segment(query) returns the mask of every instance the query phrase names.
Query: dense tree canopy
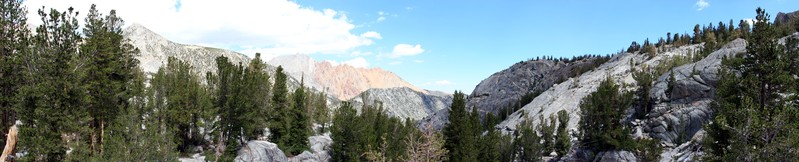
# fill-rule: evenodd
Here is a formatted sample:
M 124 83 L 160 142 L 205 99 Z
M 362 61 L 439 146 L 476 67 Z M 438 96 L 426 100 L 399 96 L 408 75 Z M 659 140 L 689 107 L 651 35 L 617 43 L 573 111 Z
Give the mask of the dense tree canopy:
M 799 58 L 796 38 L 790 38 L 783 44 L 778 43 L 779 34 L 763 9 L 758 8 L 755 23 L 752 32 L 748 37 L 747 52 L 726 58 L 722 62 L 724 68 L 719 71 L 720 80 L 717 88 L 715 100 L 712 107 L 716 115 L 710 124 L 706 127 L 709 137 L 705 142 L 705 149 L 708 153 L 707 159 L 714 161 L 752 161 L 760 159 L 771 159 L 779 161 L 799 159 L 799 139 L 799 111 L 796 104 L 797 81 L 795 77 Z

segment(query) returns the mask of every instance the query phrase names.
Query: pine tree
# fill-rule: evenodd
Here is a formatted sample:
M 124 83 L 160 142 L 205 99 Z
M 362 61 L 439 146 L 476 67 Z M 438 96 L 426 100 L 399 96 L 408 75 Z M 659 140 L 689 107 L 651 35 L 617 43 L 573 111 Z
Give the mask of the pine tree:
M 540 143 L 541 137 L 536 131 L 533 127 L 534 127 L 530 120 L 526 120 L 525 122 L 521 123 L 518 127 L 516 134 L 516 138 L 514 141 L 515 154 L 518 159 L 516 160 L 523 162 L 532 162 L 541 161 L 542 150 L 544 150 L 544 146 Z
M 324 93 L 325 92 L 321 92 L 316 95 L 313 107 L 314 107 L 313 115 L 314 117 L 315 122 L 321 125 L 321 127 L 319 130 L 320 134 L 326 132 L 325 128 L 326 124 L 330 122 L 330 110 L 327 106 L 327 99 Z
M 636 81 L 639 86 L 635 92 L 638 97 L 635 105 L 637 109 L 635 112 L 635 117 L 639 119 L 643 119 L 653 108 L 653 102 L 650 96 L 649 97 L 649 92 L 653 86 L 652 83 L 655 78 L 653 73 L 645 67 L 640 70 L 634 70 L 633 77 Z
M 478 161 L 485 162 L 496 162 L 500 161 L 500 157 L 501 155 L 499 141 L 502 134 L 494 129 L 488 129 L 485 135 L 480 137 L 478 141 L 479 152 Z
M 236 155 L 236 150 L 242 145 L 244 141 L 241 141 L 243 122 L 237 119 L 242 115 L 239 102 L 243 100 L 238 95 L 241 88 L 239 88 L 241 85 L 240 80 L 242 72 L 241 66 L 236 66 L 229 62 L 227 57 L 216 57 L 217 71 L 217 75 L 208 74 L 209 85 L 214 85 L 213 88 L 216 94 L 214 105 L 220 114 L 219 128 L 222 131 L 213 134 L 219 134 L 216 138 L 216 146 L 225 146 L 223 157 L 216 157 L 224 160 L 232 160 Z
M 450 161 L 477 161 L 477 150 L 475 147 L 475 141 L 474 129 L 478 126 L 472 126 L 469 113 L 466 111 L 465 98 L 463 93 L 459 91 L 455 91 L 453 95 L 453 100 L 449 110 L 450 114 L 448 123 L 443 129 L 446 139 L 445 148 L 450 151 L 448 159 Z
M 557 117 L 559 125 L 558 124 L 557 130 L 557 134 L 556 134 L 554 147 L 559 156 L 563 156 L 567 153 L 571 146 L 571 136 L 568 131 L 567 128 L 570 118 L 568 114 L 565 110 L 562 110 L 557 113 Z
M 706 128 L 709 138 L 705 140 L 705 149 L 708 154 L 705 158 L 715 161 L 752 161 L 758 159 L 770 159 L 780 161 L 787 161 L 799 158 L 799 154 L 795 150 L 799 145 L 799 129 L 798 124 L 799 112 L 796 108 L 796 95 L 784 95 L 796 93 L 798 81 L 794 78 L 797 66 L 796 61 L 799 57 L 796 52 L 796 40 L 786 41 L 790 46 L 781 45 L 777 43 L 778 34 L 773 24 L 769 20 L 769 15 L 762 9 L 758 7 L 756 19 L 752 33 L 748 38 L 747 52 L 730 58 L 723 59 L 722 64 L 724 69 L 720 70 L 720 78 L 716 93 L 716 99 L 712 106 L 716 116 Z
M 265 71 L 266 66 L 260 58 L 260 53 L 256 53 L 255 56 L 246 67 L 241 65 L 234 65 L 225 57 L 219 57 L 216 59 L 217 65 L 217 74 L 208 74 L 209 84 L 216 94 L 214 106 L 215 104 L 216 109 L 211 109 L 211 112 L 219 111 L 220 117 L 219 127 L 222 130 L 213 134 L 219 134 L 216 138 L 217 145 L 222 145 L 226 146 L 223 160 L 232 160 L 236 153 L 236 150 L 248 140 L 254 140 L 264 135 L 264 128 L 266 128 L 270 119 L 268 116 L 273 114 L 268 96 L 271 89 L 271 85 L 269 81 L 269 76 Z M 208 116 L 211 120 L 214 115 Z
M 128 100 L 131 97 L 127 85 L 133 78 L 134 70 L 138 70 L 138 61 L 133 57 L 139 53 L 122 35 L 122 28 L 124 21 L 116 15 L 115 11 L 111 10 L 107 16 L 103 16 L 96 8 L 96 5 L 92 5 L 85 20 L 86 24 L 83 29 L 83 33 L 85 36 L 84 43 L 80 45 L 80 57 L 76 66 L 80 71 L 80 76 L 82 89 L 85 89 L 87 94 L 84 102 L 92 119 L 90 126 L 92 130 L 90 143 L 93 153 L 97 153 L 102 152 L 101 147 L 104 140 L 102 135 L 109 123 L 116 118 L 118 112 L 126 108 Z
M 512 161 L 514 160 L 515 152 L 516 148 L 514 143 L 513 140 L 514 137 L 510 134 L 500 134 L 500 135 L 496 144 L 499 152 L 499 161 L 503 162 Z
M 672 41 L 671 32 L 667 32 L 666 44 L 673 44 Z
M 154 108 L 155 103 L 146 101 L 155 101 L 157 96 L 156 88 L 152 86 L 145 91 L 144 82 L 144 74 L 138 71 L 135 78 L 132 83 L 131 90 L 132 97 L 128 108 L 122 110 L 119 115 L 109 127 L 105 139 L 108 139 L 103 146 L 104 153 L 100 156 L 96 156 L 91 159 L 94 161 L 134 161 L 138 160 L 153 161 L 170 161 L 177 158 L 177 144 L 174 140 L 174 135 L 170 129 L 165 129 L 165 124 L 162 119 L 166 118 L 163 111 L 156 111 Z M 84 159 L 74 159 L 79 161 Z
M 270 113 L 270 103 L 266 96 L 269 96 L 271 85 L 269 81 L 269 76 L 266 72 L 266 66 L 260 58 L 260 53 L 256 53 L 254 57 L 246 68 L 241 80 L 239 82 L 241 83 L 232 86 L 243 86 L 240 90 L 241 107 L 235 108 L 240 110 L 240 114 L 234 119 L 240 121 L 244 133 L 243 135 L 246 140 L 254 140 L 263 135 L 264 134 L 263 130 L 269 125 L 265 124 L 269 121 L 262 116 L 266 116 Z
M 580 104 L 581 114 L 581 119 L 579 123 L 581 135 L 580 141 L 582 145 L 597 151 L 616 150 L 633 150 L 633 145 L 632 140 L 629 135 L 630 131 L 620 121 L 624 115 L 618 112 L 623 112 L 632 105 L 632 93 L 620 92 L 620 87 L 614 83 L 614 81 L 609 77 L 602 81 L 596 91 L 585 97 Z
M 270 126 L 270 137 L 271 141 L 276 142 L 280 146 L 284 146 L 288 143 L 287 139 L 289 139 L 291 126 L 293 121 L 291 121 L 292 117 L 290 103 L 288 99 L 288 89 L 286 85 L 287 77 L 283 70 L 283 68 L 279 65 L 275 73 L 275 81 L 272 98 L 272 108 L 276 114 L 272 115 Z
M 355 122 L 356 116 L 356 111 L 349 102 L 342 102 L 340 107 L 336 109 L 335 114 L 333 117 L 333 124 L 331 128 L 331 139 L 334 141 L 331 145 L 331 156 L 333 161 L 360 161 L 360 148 L 357 144 L 360 139 L 356 134 L 357 127 Z
M 542 154 L 547 154 L 547 155 L 551 152 L 554 147 L 555 131 L 556 124 L 556 120 L 553 113 L 553 115 L 548 118 L 549 123 L 548 124 L 543 115 L 539 116 L 539 120 L 542 123 L 538 125 L 538 131 L 540 132 L 542 143 L 542 149 L 540 150 Z
M 718 47 L 716 47 L 718 43 L 716 36 L 713 32 L 704 32 L 703 41 L 705 42 L 704 46 L 703 51 L 713 51 Z
M 310 136 L 310 127 L 309 116 L 306 111 L 307 107 L 306 102 L 306 94 L 304 85 L 301 83 L 300 87 L 297 88 L 292 95 L 292 107 L 289 111 L 289 116 L 283 116 L 286 120 L 291 121 L 290 125 L 286 125 L 289 133 L 285 136 L 283 136 L 283 139 L 278 140 L 278 146 L 284 146 L 286 147 L 282 147 L 287 154 L 292 155 L 297 155 L 303 151 L 308 149 L 307 137 Z M 282 140 L 286 142 L 281 145 L 280 145 Z
M 153 77 L 151 84 L 154 92 L 161 96 L 153 99 L 152 102 L 156 102 L 154 110 L 164 114 L 164 123 L 170 131 L 174 132 L 174 138 L 179 144 L 178 150 L 186 154 L 194 146 L 202 144 L 203 140 L 203 135 L 199 134 L 199 128 L 202 123 L 203 111 L 211 109 L 212 105 L 210 96 L 204 86 L 200 84 L 199 78 L 188 63 L 178 60 L 173 57 L 169 57 L 166 66 L 161 68 Z
M 703 36 L 699 24 L 696 24 L 694 27 L 693 32 L 694 30 L 694 35 L 692 44 L 697 44 L 702 42 L 703 41 L 702 36 Z
M 23 64 L 22 59 L 25 55 L 29 55 L 29 45 L 31 33 L 27 27 L 27 10 L 23 6 L 21 0 L 0 0 L 0 30 L 0 47 L 0 132 L 1 136 L 0 143 L 5 143 L 6 135 L 9 128 L 14 124 L 17 119 L 15 110 L 16 102 L 15 98 L 19 93 L 23 80 Z
M 81 91 L 76 84 L 77 80 L 73 70 L 75 65 L 71 63 L 77 54 L 77 46 L 81 38 L 77 31 L 78 25 L 75 13 L 72 8 L 65 12 L 60 12 L 54 9 L 50 10 L 49 15 L 43 8 L 38 11 L 43 24 L 36 28 L 36 34 L 33 38 L 33 52 L 23 58 L 25 80 L 19 95 L 20 102 L 17 110 L 20 121 L 25 124 L 20 130 L 19 141 L 20 149 L 28 153 L 22 160 L 53 161 L 62 161 L 66 156 L 66 142 L 61 137 L 61 133 L 72 132 L 82 134 L 85 130 L 81 123 L 87 120 L 88 113 L 81 109 Z M 78 138 L 68 145 L 77 148 L 85 148 L 85 146 L 76 146 L 86 139 Z
M 741 36 L 742 38 L 747 39 L 751 31 L 751 25 L 750 23 L 744 20 L 740 20 L 738 30 L 740 30 Z

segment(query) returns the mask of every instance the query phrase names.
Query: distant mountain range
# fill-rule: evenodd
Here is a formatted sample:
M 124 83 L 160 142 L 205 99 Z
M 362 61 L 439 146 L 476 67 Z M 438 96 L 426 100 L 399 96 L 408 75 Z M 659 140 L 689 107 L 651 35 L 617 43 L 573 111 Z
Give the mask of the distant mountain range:
M 378 68 L 361 68 L 355 67 L 345 64 L 336 64 L 326 61 L 316 61 L 306 55 L 297 54 L 295 55 L 285 55 L 276 57 L 266 63 L 275 66 L 282 66 L 293 78 L 304 78 L 306 85 L 323 90 L 339 99 L 344 100 L 350 99 L 369 89 L 376 88 L 387 88 L 406 87 L 418 92 L 427 94 L 428 91 L 417 87 L 405 81 L 394 73 Z
M 328 106 L 335 109 L 341 101 L 349 101 L 356 102 L 355 106 L 360 109 L 363 104 L 383 104 L 390 116 L 396 116 L 403 119 L 408 118 L 416 120 L 426 117 L 429 113 L 447 108 L 451 101 L 451 95 L 446 93 L 426 90 L 417 87 L 405 81 L 394 73 L 378 68 L 358 68 L 343 64 L 335 64 L 325 61 L 316 61 L 306 55 L 282 55 L 266 62 L 268 65 L 266 70 L 273 76 L 277 66 L 282 66 L 289 77 L 289 87 L 293 89 L 299 86 L 301 82 L 307 87 L 317 92 L 325 92 L 328 97 Z M 146 73 L 155 73 L 161 66 L 165 65 L 170 56 L 189 63 L 201 78 L 204 78 L 206 72 L 216 73 L 216 58 L 220 56 L 226 57 L 235 64 L 239 63 L 247 65 L 251 59 L 240 53 L 224 49 L 183 44 L 173 42 L 138 24 L 133 24 L 123 30 L 125 37 L 130 40 L 133 45 L 140 50 L 140 54 L 136 57 L 140 62 L 140 66 Z

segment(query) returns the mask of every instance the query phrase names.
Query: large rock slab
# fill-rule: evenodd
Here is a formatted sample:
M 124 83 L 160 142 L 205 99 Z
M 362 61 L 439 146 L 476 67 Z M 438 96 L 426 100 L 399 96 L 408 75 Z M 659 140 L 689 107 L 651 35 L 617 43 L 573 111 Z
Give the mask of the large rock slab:
M 276 144 L 266 141 L 249 141 L 246 145 L 239 150 L 238 154 L 235 159 L 236 162 L 284 162 L 289 160 L 285 155 L 282 150 L 278 148 Z
M 523 95 L 537 91 L 543 91 L 548 89 L 558 82 L 570 77 L 573 73 L 579 69 L 592 67 L 599 60 L 595 57 L 588 58 L 568 63 L 560 61 L 542 60 L 531 60 L 517 63 L 508 68 L 493 74 L 479 83 L 468 97 L 467 107 L 475 107 L 483 114 L 490 112 L 496 114 L 501 108 L 506 107 L 510 104 L 518 102 Z
M 287 157 L 277 145 L 268 141 L 264 141 L 258 140 L 250 141 L 243 147 L 239 151 L 235 161 L 240 162 L 284 162 L 288 161 L 293 162 L 319 162 L 330 161 L 331 158 L 329 154 L 329 147 L 332 142 L 329 134 L 313 136 L 308 138 L 311 150 L 305 151 L 299 155 L 291 157 Z M 188 161 L 193 159 L 184 159 Z
M 554 85 L 537 97 L 531 102 L 512 114 L 507 119 L 496 126 L 497 129 L 501 129 L 505 133 L 509 133 L 515 130 L 517 125 L 526 120 L 531 120 L 534 126 L 538 125 L 543 121 L 539 121 L 539 116 L 543 116 L 545 119 L 561 110 L 567 111 L 571 120 L 567 124 L 568 128 L 578 130 L 577 125 L 580 119 L 580 110 L 579 106 L 583 98 L 595 91 L 601 81 L 610 78 L 618 84 L 635 85 L 635 81 L 632 76 L 632 70 L 636 68 L 647 67 L 653 67 L 663 62 L 668 58 L 674 56 L 685 56 L 697 50 L 701 45 L 691 45 L 689 46 L 684 46 L 666 51 L 651 58 L 642 54 L 632 53 L 626 53 L 617 55 L 612 58 L 606 63 L 577 77 L 570 78 L 561 83 Z M 627 90 L 633 90 L 633 86 L 627 86 Z M 629 114 L 631 112 L 619 112 Z
M 594 161 L 607 162 L 637 162 L 638 160 L 632 152 L 626 151 L 606 151 L 604 152 L 600 152 L 597 156 Z
M 406 87 L 400 87 L 397 88 L 370 89 L 350 100 L 353 104 L 354 108 L 360 112 L 363 104 L 372 105 L 382 104 L 385 111 L 389 116 L 397 117 L 403 120 L 407 118 L 418 121 L 425 117 L 429 116 L 434 113 L 448 108 L 452 101 L 452 97 L 450 94 L 436 93 L 422 93 Z

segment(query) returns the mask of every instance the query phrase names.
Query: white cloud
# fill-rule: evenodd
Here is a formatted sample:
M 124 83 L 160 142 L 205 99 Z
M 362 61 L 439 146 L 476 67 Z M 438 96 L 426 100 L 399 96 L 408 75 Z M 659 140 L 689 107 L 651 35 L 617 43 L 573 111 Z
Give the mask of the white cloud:
M 413 60 L 413 62 L 418 63 L 422 63 L 425 61 L 423 60 Z
M 745 19 L 743 19 L 743 21 L 749 24 L 750 28 L 751 28 L 753 27 L 756 20 L 757 19 L 747 18 Z
M 119 16 L 126 20 L 127 24 L 138 23 L 143 25 L 173 41 L 189 44 L 200 44 L 223 48 L 237 49 L 250 55 L 260 51 L 263 55 L 279 55 L 300 53 L 309 54 L 345 54 L 358 47 L 371 45 L 375 39 L 381 39 L 379 33 L 372 31 L 361 33 L 353 33 L 354 26 L 344 13 L 329 9 L 315 9 L 301 6 L 294 1 L 280 0 L 231 0 L 227 1 L 205 0 L 179 1 L 161 0 L 139 0 L 135 1 L 119 0 L 73 0 L 69 1 L 57 0 L 27 0 L 23 3 L 29 7 L 29 22 L 34 25 L 40 24 L 38 16 L 36 11 L 43 5 L 61 10 L 72 6 L 82 14 L 77 18 L 81 21 L 88 11 L 89 6 L 94 3 L 102 13 L 107 13 L 111 9 L 116 9 Z
M 698 0 L 695 4 L 696 8 L 697 6 L 697 11 L 700 11 L 708 7 L 709 7 L 710 4 L 705 0 Z
M 389 15 L 387 13 L 383 11 L 379 11 L 378 14 L 379 18 L 378 16 L 377 22 L 381 22 L 385 20 L 386 20 L 386 19 L 385 15 Z
M 405 56 L 412 56 L 420 54 L 425 51 L 424 50 L 420 44 L 413 45 L 407 44 L 397 44 L 393 49 L 392 53 L 387 56 L 390 58 L 397 58 Z
M 365 38 L 382 39 L 382 36 L 378 33 L 374 31 L 369 31 L 367 32 L 366 32 L 360 35 L 360 37 Z
M 365 58 L 361 57 L 356 57 L 358 58 L 354 58 L 354 59 L 342 62 L 341 64 L 343 64 L 358 68 L 366 68 L 370 65 L 369 64 Z

